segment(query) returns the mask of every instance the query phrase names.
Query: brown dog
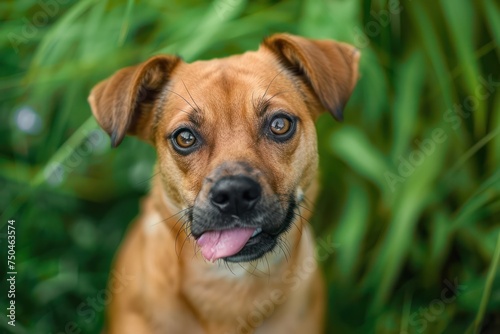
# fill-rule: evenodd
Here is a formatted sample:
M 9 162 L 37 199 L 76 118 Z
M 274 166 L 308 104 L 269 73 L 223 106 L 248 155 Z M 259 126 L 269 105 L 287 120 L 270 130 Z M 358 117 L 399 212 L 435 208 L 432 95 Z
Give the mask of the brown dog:
M 93 113 L 102 127 L 111 136 L 112 146 L 118 146 L 126 134 L 135 135 L 152 144 L 157 150 L 158 158 L 151 192 L 142 205 L 142 212 L 128 234 L 117 257 L 115 270 L 133 278 L 122 291 L 114 291 L 108 311 L 107 331 L 112 334 L 171 333 L 322 333 L 325 292 L 322 279 L 314 261 L 315 251 L 311 229 L 303 221 L 310 216 L 309 211 L 299 211 L 305 198 L 313 201 L 316 195 L 317 147 L 314 121 L 326 109 L 338 120 L 342 119 L 342 110 L 357 82 L 359 53 L 353 46 L 329 40 L 311 40 L 286 34 L 278 34 L 265 39 L 258 51 L 230 57 L 187 64 L 177 57 L 168 55 L 156 56 L 139 65 L 122 69 L 93 89 L 89 98 Z

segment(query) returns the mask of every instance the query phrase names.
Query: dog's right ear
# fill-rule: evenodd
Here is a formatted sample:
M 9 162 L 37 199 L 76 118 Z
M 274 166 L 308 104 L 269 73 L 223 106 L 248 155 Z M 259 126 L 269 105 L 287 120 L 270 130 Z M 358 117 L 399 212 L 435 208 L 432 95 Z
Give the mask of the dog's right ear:
M 332 40 L 315 40 L 283 33 L 272 35 L 263 41 L 262 46 L 272 52 L 284 66 L 310 86 L 316 95 L 320 103 L 340 122 L 343 118 L 343 109 L 349 98 L 359 77 L 358 68 L 360 53 L 354 46 Z
M 153 118 L 153 108 L 163 88 L 168 81 L 174 69 L 181 61 L 179 57 L 167 55 L 154 56 L 147 61 L 138 65 L 121 69 L 109 78 L 97 84 L 92 90 L 88 98 L 93 114 L 102 128 L 110 135 L 112 148 L 118 146 L 126 134 L 135 135 L 146 141 L 151 141 L 151 129 Z

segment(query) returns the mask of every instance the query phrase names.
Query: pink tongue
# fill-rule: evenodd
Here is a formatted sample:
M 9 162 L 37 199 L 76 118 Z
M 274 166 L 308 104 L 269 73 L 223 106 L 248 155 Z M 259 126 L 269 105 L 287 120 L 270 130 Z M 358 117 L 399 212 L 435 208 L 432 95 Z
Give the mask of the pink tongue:
M 212 262 L 220 258 L 231 256 L 239 252 L 245 245 L 251 237 L 255 230 L 255 228 L 235 228 L 233 229 L 218 231 L 213 231 L 205 232 L 197 241 L 197 242 L 201 249 L 202 255 L 208 260 Z

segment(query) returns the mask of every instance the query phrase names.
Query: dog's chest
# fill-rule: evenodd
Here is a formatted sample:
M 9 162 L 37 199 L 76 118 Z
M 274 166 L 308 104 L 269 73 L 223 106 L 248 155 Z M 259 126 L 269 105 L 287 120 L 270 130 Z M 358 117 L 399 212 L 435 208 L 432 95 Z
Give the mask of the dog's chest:
M 282 260 L 280 256 L 275 257 L 271 256 L 267 261 L 260 261 L 256 264 L 220 264 L 208 265 L 202 268 L 192 266 L 188 269 L 195 272 L 185 273 L 186 280 L 182 287 L 183 293 L 199 317 L 210 322 L 228 323 L 228 319 L 233 320 L 247 315 L 254 310 L 258 301 L 269 299 L 274 290 L 280 289 L 281 284 L 281 275 L 280 265 Z

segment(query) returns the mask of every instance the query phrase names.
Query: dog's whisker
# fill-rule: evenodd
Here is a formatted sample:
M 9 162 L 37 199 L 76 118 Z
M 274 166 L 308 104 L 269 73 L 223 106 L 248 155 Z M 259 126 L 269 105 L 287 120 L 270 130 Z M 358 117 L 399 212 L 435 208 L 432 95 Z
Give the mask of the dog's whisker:
M 193 243 L 193 254 L 192 259 L 197 258 L 200 250 L 199 247 L 196 246 L 196 243 Z
M 260 269 L 258 268 L 259 260 L 261 259 L 258 259 L 251 262 L 251 266 L 253 263 L 254 270 L 251 272 L 253 273 L 255 277 L 262 277 L 259 273 L 266 275 L 266 273 Z M 255 273 L 256 272 L 258 273 Z
M 283 68 L 274 76 L 268 85 L 262 96 L 260 98 L 258 104 L 260 108 L 257 109 L 262 109 L 263 104 L 262 103 L 265 96 L 266 96 L 269 89 L 276 78 L 284 71 L 285 71 L 285 68 Z
M 262 278 L 268 276 L 269 276 L 268 272 L 265 271 L 258 268 L 257 267 L 257 271 L 261 274 L 255 276 Z M 260 261 L 260 260 L 261 259 L 257 260 Z
M 283 240 L 282 246 L 283 246 L 285 250 L 288 255 L 288 259 L 292 257 L 291 253 L 291 248 L 289 244 L 288 244 L 286 240 Z
M 281 239 L 279 239 L 277 244 L 284 256 L 287 263 L 289 262 L 288 255 L 284 248 L 283 247 L 283 241 L 281 237 L 279 238 Z
M 178 257 L 179 256 L 183 253 L 182 252 L 183 248 L 186 242 L 192 235 L 191 233 L 187 234 L 186 235 L 186 236 L 182 245 L 181 244 L 181 249 L 180 249 Z
M 165 89 L 168 91 L 176 95 L 181 98 L 194 110 L 196 110 L 196 108 L 191 105 L 187 99 L 186 99 L 181 95 L 177 93 L 176 92 L 169 89 Z
M 179 214 L 180 213 L 185 213 L 194 207 L 190 206 L 188 207 L 187 207 L 184 209 L 179 210 L 178 212 L 174 214 L 167 218 L 168 219 L 169 219 Z
M 178 231 L 177 229 L 177 234 L 175 235 L 178 235 L 181 230 L 187 231 L 185 230 L 187 230 L 185 225 L 189 224 L 189 220 L 185 219 L 187 215 L 189 214 L 188 212 L 184 212 L 184 214 L 178 218 L 174 225 L 170 230 L 172 231 L 175 230 L 175 226 L 180 223 L 182 223 L 181 224 Z M 184 221 L 181 220 L 183 220 L 184 218 Z
M 292 249 L 288 242 L 285 239 L 283 243 L 283 244 L 288 253 L 289 259 L 291 256 L 292 252 L 291 248 Z
M 193 257 L 191 258 L 197 257 L 200 252 L 201 252 L 201 248 L 199 247 L 198 246 L 196 242 L 194 242 L 192 243 L 193 249 Z
M 292 225 L 296 227 L 298 232 L 301 234 L 302 231 L 301 230 L 298 225 L 297 225 L 295 221 L 292 221 Z M 294 213 L 294 217 L 299 217 L 301 219 L 301 223 L 303 223 L 303 217 L 298 214 Z
M 303 209 L 303 207 L 302 206 L 297 206 L 295 211 L 294 209 L 294 214 L 299 216 L 309 224 L 310 224 L 309 220 L 306 219 L 302 214 L 301 209 Z
M 256 269 L 257 271 L 258 261 L 254 261 L 254 262 L 252 262 L 249 264 L 253 267 L 252 274 L 252 275 L 256 275 L 255 274 Z M 253 263 L 255 262 L 255 264 L 252 265 L 252 263 Z
M 296 218 L 297 217 L 301 218 L 301 223 L 302 221 L 302 220 L 306 222 L 308 225 L 312 226 L 309 220 L 304 217 L 299 213 L 298 212 L 294 212 L 293 214 Z
M 147 178 L 142 181 L 137 182 L 136 185 L 140 185 L 146 182 L 151 180 L 152 179 L 161 172 L 157 172 L 155 173 L 150 177 Z
M 180 235 L 181 231 L 184 231 L 186 236 L 183 244 L 184 246 L 184 244 L 188 238 L 186 231 L 186 228 L 189 223 L 187 220 L 183 222 L 180 227 L 176 234 L 175 243 L 174 245 L 176 252 L 177 257 L 179 257 L 182 251 L 182 246 L 181 249 L 178 254 L 177 252 L 177 242 Z M 186 214 L 184 214 L 184 215 L 180 217 L 178 221 L 183 218 L 184 218 Z M 176 224 L 178 223 L 177 221 Z
M 270 280 L 272 273 L 270 272 L 272 272 L 271 268 L 271 264 L 269 264 L 269 260 L 266 255 L 263 260 L 262 258 L 262 262 L 264 263 L 264 261 L 265 261 L 267 269 L 266 274 L 268 281 Z
M 290 245 L 290 242 L 286 240 L 285 243 L 285 244 L 287 247 L 289 251 L 289 254 L 291 254 L 291 250 L 297 248 L 299 243 L 300 243 L 300 239 L 298 240 L 296 240 L 294 244 L 292 245 L 294 246 Z
M 313 200 L 312 202 L 304 193 L 304 200 L 305 204 L 307 202 L 309 205 L 314 206 Z
M 174 225 L 171 228 L 171 230 L 174 230 L 175 228 L 182 218 L 183 218 L 187 215 L 189 214 L 189 210 L 190 208 L 186 209 L 181 211 L 183 211 L 183 215 L 181 215 Z
M 298 244 L 299 245 L 301 238 L 298 238 L 294 243 L 292 248 L 288 243 L 287 244 L 285 240 L 285 242 L 289 249 L 293 249 L 297 248 Z M 302 238 L 302 233 L 303 229 L 301 229 L 300 231 L 300 235 Z
M 182 231 L 184 231 L 184 234 L 188 234 L 186 233 L 187 229 L 187 226 L 189 222 L 188 220 L 184 220 L 180 226 L 178 230 L 176 235 L 176 239 L 177 239 Z M 182 216 L 181 216 L 176 224 L 178 223 L 180 219 L 184 219 L 185 215 L 184 215 Z
M 196 102 L 187 88 L 187 87 L 182 79 L 181 78 L 181 83 L 182 81 L 183 85 L 191 99 L 195 105 L 196 105 L 197 109 L 195 109 L 195 111 L 200 112 L 201 110 Z
M 283 254 L 285 258 L 285 260 L 288 264 L 289 260 L 289 255 L 287 250 L 281 245 L 280 244 L 280 249 Z
M 176 252 L 176 254 L 179 259 L 180 255 L 180 254 L 177 250 L 177 245 L 180 234 L 179 235 L 180 231 L 180 229 L 178 233 L 177 231 L 177 233 L 174 244 L 174 248 Z
M 314 213 L 313 212 L 312 210 L 308 208 L 303 205 L 299 204 L 301 203 L 296 203 L 297 206 L 310 212 L 310 213 Z
M 177 231 L 175 240 L 177 244 L 177 240 L 180 236 L 182 231 L 185 231 L 185 227 L 184 229 L 185 224 L 187 224 L 187 222 L 185 219 L 181 224 L 178 230 Z M 184 216 L 180 217 L 182 218 L 178 218 L 180 219 L 184 219 Z M 176 225 L 178 223 L 177 221 Z
M 232 270 L 228 262 L 224 261 L 223 262 L 229 271 L 235 276 L 237 275 L 232 271 Z
M 183 112 L 189 115 L 190 113 L 187 111 L 183 109 L 179 108 L 175 108 L 175 109 Z
M 245 272 L 252 276 L 256 276 L 255 275 L 246 269 L 241 263 L 237 263 Z
M 255 271 L 264 275 L 266 275 L 268 274 L 264 271 L 258 268 L 259 264 L 259 261 L 261 261 L 261 259 L 257 259 L 257 260 L 251 262 L 254 263 L 255 263 L 253 273 L 255 273 Z M 263 276 L 255 275 L 257 277 L 261 277 Z
M 247 270 L 242 264 L 238 262 L 237 264 L 246 272 L 250 275 L 255 277 L 259 277 L 257 276 L 253 273 Z
M 264 105 L 268 105 L 273 98 L 282 94 L 289 92 L 291 92 L 291 90 L 284 90 L 286 91 L 281 91 L 273 95 L 265 101 L 264 102 L 263 101 Z
M 185 211 L 190 209 L 191 208 L 188 208 L 181 210 L 174 214 L 160 221 L 149 226 L 150 227 L 152 227 L 158 224 L 164 223 L 165 222 L 177 215 Z
M 265 262 L 266 260 L 267 267 L 268 271 L 267 269 L 268 275 L 268 280 L 270 279 L 271 275 L 271 271 L 269 263 L 267 256 L 268 255 L 264 256 Z

